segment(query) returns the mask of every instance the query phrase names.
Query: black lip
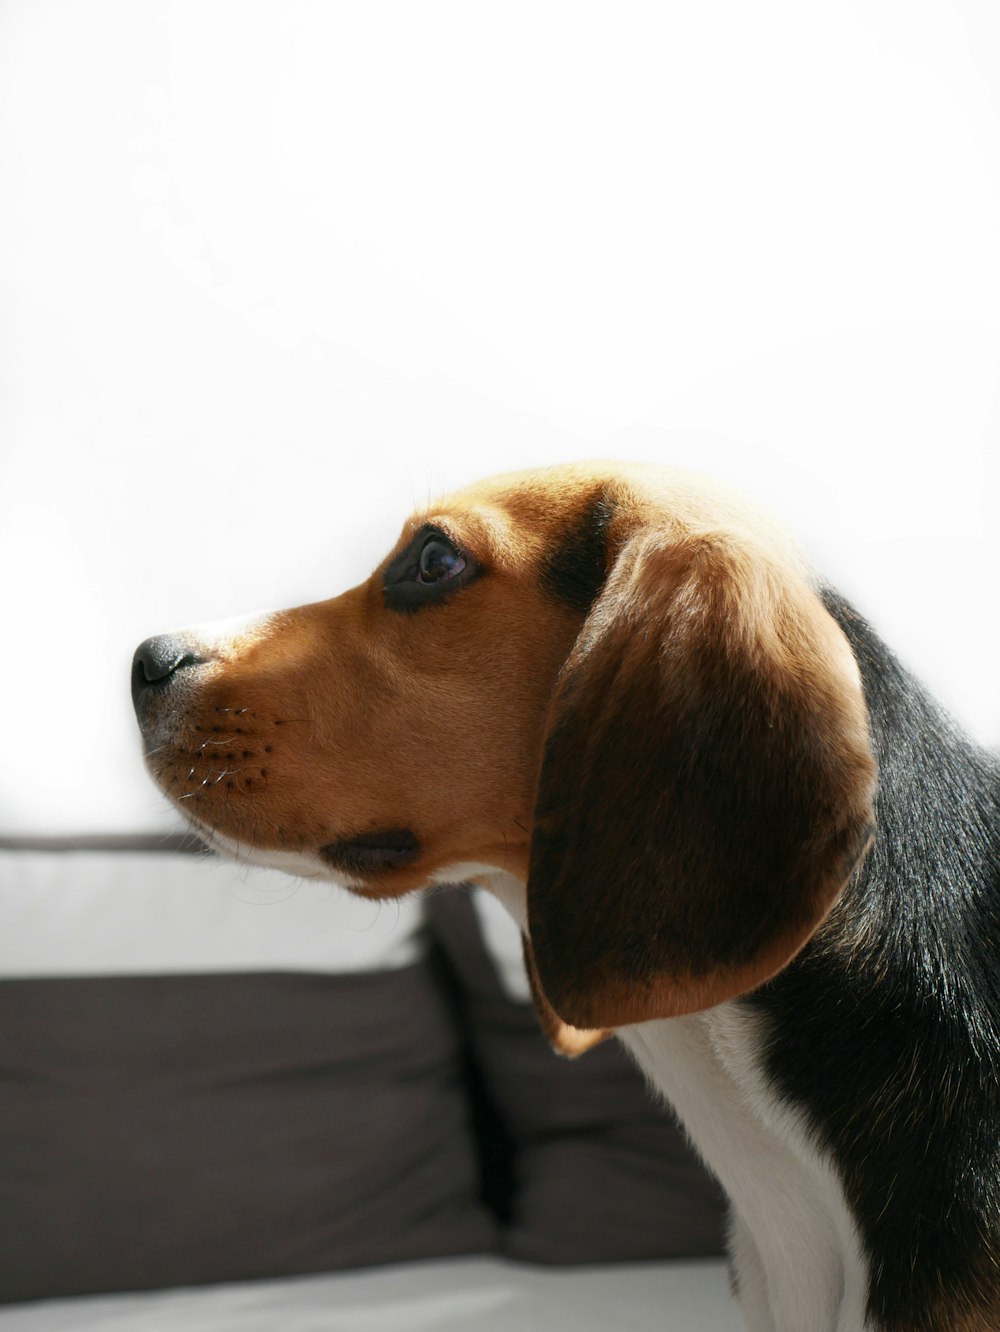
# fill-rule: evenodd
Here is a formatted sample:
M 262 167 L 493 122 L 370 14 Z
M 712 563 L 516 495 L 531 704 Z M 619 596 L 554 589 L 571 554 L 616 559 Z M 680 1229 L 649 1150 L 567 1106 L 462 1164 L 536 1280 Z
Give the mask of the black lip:
M 320 848 L 318 854 L 330 867 L 349 874 L 368 875 L 398 868 L 413 863 L 420 855 L 420 844 L 414 833 L 408 829 L 388 829 L 370 832 L 332 842 Z

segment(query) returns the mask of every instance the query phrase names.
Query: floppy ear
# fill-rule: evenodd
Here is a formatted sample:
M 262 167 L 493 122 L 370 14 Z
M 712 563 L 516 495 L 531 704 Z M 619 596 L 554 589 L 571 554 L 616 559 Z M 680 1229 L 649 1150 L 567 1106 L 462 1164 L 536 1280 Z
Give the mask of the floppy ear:
M 612 1033 L 606 1029 L 588 1030 L 578 1028 L 563 1021 L 551 1006 L 541 986 L 530 941 L 526 935 L 522 935 L 524 962 L 537 1017 L 543 1032 L 555 1052 L 568 1058 L 575 1058 L 607 1039 Z
M 788 963 L 823 921 L 872 838 L 875 770 L 858 672 L 845 637 L 801 574 L 724 533 L 679 538 L 646 529 L 626 542 L 563 670 L 551 706 L 537 796 L 527 895 L 536 985 L 562 1020 L 580 1028 L 607 1028 L 704 1009 L 758 986 Z

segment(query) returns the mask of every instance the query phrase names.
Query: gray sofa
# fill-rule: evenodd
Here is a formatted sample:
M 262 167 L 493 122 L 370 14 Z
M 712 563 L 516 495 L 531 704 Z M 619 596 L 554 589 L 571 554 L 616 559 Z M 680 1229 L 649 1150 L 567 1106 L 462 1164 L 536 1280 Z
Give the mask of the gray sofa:
M 649 1098 L 639 1076 L 612 1042 L 571 1063 L 552 1056 L 537 1030 L 519 967 L 517 934 L 488 898 L 462 890 L 379 907 L 330 888 L 224 864 L 172 839 L 20 844 L 7 839 L 0 858 L 0 1330 L 67 1328 L 344 1329 L 539 1327 L 738 1328 L 721 1260 L 722 1203 L 667 1114 Z

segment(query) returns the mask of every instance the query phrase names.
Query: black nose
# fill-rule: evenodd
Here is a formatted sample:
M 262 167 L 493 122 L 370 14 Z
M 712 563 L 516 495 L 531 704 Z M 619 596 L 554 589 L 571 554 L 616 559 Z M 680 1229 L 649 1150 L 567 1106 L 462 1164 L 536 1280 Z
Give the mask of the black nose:
M 136 651 L 133 659 L 132 674 L 132 696 L 135 704 L 146 690 L 166 685 L 177 672 L 189 667 L 203 663 L 206 659 L 195 651 L 191 643 L 180 637 L 168 635 L 146 639 Z

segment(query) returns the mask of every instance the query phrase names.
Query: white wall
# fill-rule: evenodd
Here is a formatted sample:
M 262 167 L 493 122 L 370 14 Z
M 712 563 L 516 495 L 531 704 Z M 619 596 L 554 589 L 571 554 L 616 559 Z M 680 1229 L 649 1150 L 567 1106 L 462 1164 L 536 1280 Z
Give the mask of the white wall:
M 138 639 L 182 623 L 329 595 L 368 574 L 413 502 L 481 473 L 573 457 L 624 456 L 667 460 L 716 472 L 755 492 L 790 522 L 820 567 L 850 595 L 978 736 L 1000 742 L 996 578 L 1000 564 L 1000 11 L 992 0 L 685 0 L 674 3 L 306 3 L 302 0 L 7 0 L 0 10 L 0 552 L 6 587 L 1 675 L 0 831 L 163 828 L 174 821 L 141 769 L 128 699 L 128 661 Z

